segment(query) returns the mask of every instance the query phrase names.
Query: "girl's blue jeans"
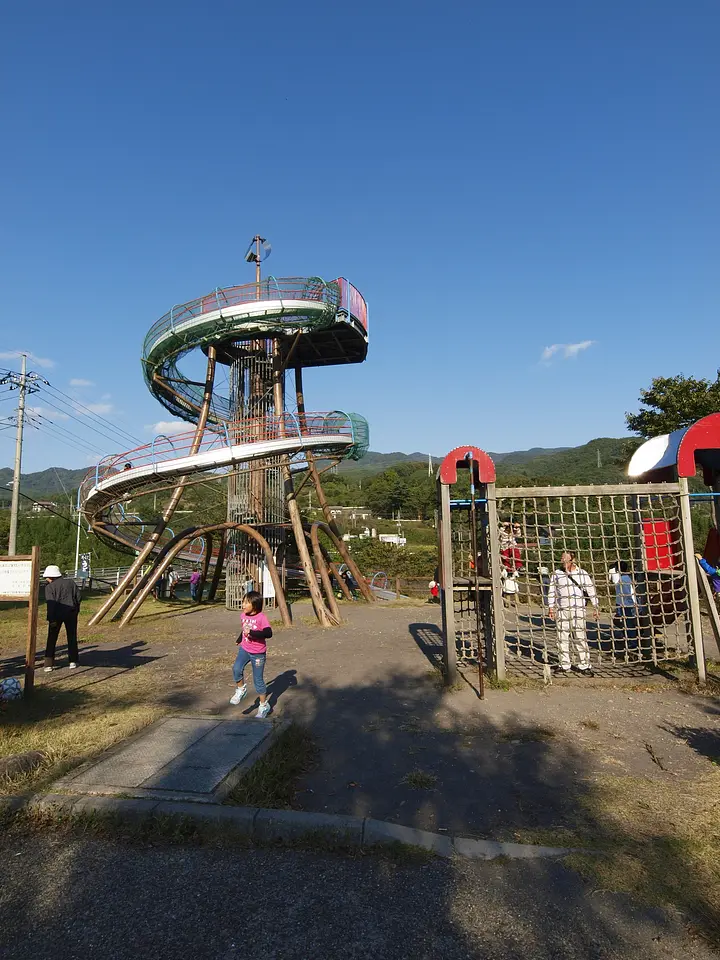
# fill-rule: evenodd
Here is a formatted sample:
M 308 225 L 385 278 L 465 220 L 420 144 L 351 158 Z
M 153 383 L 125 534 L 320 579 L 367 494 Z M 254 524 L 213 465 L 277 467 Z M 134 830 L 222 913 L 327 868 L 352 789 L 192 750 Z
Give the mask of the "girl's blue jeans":
M 240 646 L 233 667 L 233 674 L 236 684 L 243 682 L 243 674 L 248 662 L 252 667 L 253 681 L 255 689 L 258 694 L 266 694 L 267 688 L 264 679 L 264 670 L 266 658 L 266 654 L 250 654 Z

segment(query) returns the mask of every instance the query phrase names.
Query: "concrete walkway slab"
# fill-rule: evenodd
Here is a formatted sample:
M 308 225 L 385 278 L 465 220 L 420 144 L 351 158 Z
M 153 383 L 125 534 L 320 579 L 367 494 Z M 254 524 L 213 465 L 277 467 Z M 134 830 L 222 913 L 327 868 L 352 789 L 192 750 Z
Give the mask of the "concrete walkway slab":
M 272 721 L 252 719 L 225 719 L 190 716 L 169 718 L 156 723 L 140 734 L 108 752 L 94 762 L 87 764 L 58 781 L 52 789 L 77 794 L 125 795 L 139 798 L 216 803 L 227 795 L 245 771 L 269 746 L 274 726 Z

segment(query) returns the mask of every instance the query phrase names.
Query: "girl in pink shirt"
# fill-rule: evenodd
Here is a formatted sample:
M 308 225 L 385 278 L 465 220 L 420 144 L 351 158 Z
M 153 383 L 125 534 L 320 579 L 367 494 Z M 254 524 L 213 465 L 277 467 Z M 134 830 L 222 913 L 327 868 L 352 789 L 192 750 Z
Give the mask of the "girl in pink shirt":
M 250 591 L 242 598 L 241 633 L 235 642 L 240 646 L 233 667 L 233 674 L 236 684 L 236 690 L 229 703 L 237 706 L 248 692 L 242 675 L 249 662 L 252 668 L 254 686 L 260 701 L 256 719 L 264 719 L 272 709 L 267 699 L 267 689 L 264 679 L 264 670 L 266 658 L 267 642 L 273 635 L 268 619 L 262 611 L 262 595 L 255 591 Z

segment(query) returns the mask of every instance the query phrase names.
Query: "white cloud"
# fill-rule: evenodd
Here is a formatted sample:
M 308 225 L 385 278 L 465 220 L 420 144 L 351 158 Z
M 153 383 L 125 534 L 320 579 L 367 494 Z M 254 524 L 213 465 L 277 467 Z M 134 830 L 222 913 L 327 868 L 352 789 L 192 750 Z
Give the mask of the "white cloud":
M 155 436 L 162 435 L 172 436 L 192 431 L 193 428 L 191 424 L 181 421 L 174 420 L 172 421 L 160 421 L 153 424 L 145 425 L 145 430 Z
M 556 355 L 560 355 L 562 359 L 573 359 L 596 343 L 594 340 L 586 340 L 577 343 L 569 344 L 555 344 L 545 347 L 541 355 L 541 362 L 548 363 Z
M 91 387 L 96 386 L 94 382 L 85 379 L 79 378 L 74 378 L 69 381 L 69 385 L 72 387 Z
M 7 360 L 15 360 L 21 357 L 22 353 L 26 353 L 29 362 L 33 365 L 43 368 L 52 368 L 56 365 L 53 360 L 39 357 L 28 351 L 7 351 L 3 352 L 0 352 L 0 359 Z
M 42 416 L 49 420 L 69 420 L 71 416 L 53 409 L 47 408 L 40 406 L 28 406 L 25 413 L 29 416 Z
M 112 413 L 115 407 L 110 403 L 91 403 L 86 405 L 86 408 L 93 413 L 100 415 Z

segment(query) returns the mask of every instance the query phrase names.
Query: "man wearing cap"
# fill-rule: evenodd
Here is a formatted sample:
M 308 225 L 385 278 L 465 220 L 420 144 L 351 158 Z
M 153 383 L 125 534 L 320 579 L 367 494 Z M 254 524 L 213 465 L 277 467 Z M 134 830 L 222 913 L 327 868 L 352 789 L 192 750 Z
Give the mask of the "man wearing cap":
M 80 592 L 74 580 L 64 576 L 58 566 L 52 565 L 45 568 L 43 575 L 47 581 L 45 591 L 48 627 L 48 634 L 44 662 L 44 671 L 49 673 L 53 670 L 56 645 L 61 627 L 65 625 L 70 669 L 78 667 L 77 621 L 81 602 Z

